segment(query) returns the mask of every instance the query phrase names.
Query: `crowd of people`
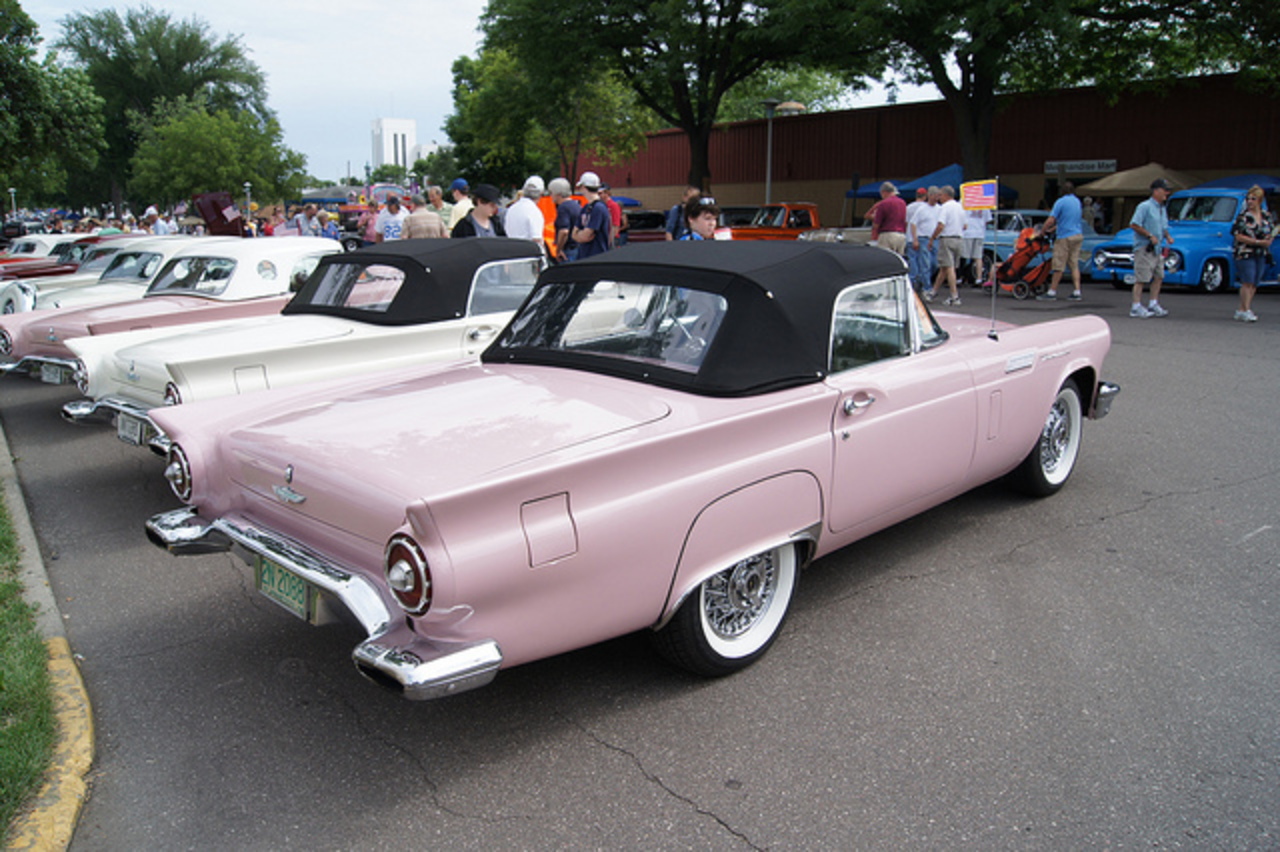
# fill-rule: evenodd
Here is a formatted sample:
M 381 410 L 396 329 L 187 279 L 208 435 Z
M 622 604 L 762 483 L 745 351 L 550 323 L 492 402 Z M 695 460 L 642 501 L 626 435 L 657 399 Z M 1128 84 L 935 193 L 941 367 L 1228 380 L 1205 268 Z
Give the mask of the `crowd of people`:
M 382 205 L 364 204 L 353 225 L 362 246 L 397 240 L 416 238 L 474 238 L 513 237 L 533 240 L 544 245 L 552 262 L 565 262 L 594 256 L 626 243 L 629 224 L 625 210 L 595 172 L 585 170 L 574 185 L 561 176 L 547 183 L 538 175 L 530 175 L 508 205 L 497 188 L 485 182 L 473 186 L 464 178 L 455 179 L 449 187 L 450 201 L 446 201 L 443 187 L 432 185 L 406 199 L 390 194 Z M 715 239 L 720 211 L 713 198 L 702 196 L 697 188 L 690 187 L 667 216 L 667 240 Z M 277 209 L 257 218 L 253 232 L 263 235 L 294 234 L 342 238 L 335 216 L 312 202 L 292 208 L 287 215 Z

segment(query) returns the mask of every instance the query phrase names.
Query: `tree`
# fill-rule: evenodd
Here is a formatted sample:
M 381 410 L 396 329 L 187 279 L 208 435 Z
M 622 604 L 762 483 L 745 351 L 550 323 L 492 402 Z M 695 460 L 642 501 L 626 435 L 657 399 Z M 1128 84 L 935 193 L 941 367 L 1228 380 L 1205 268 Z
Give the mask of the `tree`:
M 63 36 L 57 43 L 87 75 L 95 90 L 105 101 L 105 114 L 118 118 L 106 127 L 106 153 L 88 181 L 99 198 L 110 196 L 117 205 L 128 182 L 130 164 L 139 143 L 137 119 L 151 116 L 156 104 L 200 96 L 212 112 L 245 111 L 266 122 L 272 118 L 266 106 L 265 79 L 260 69 L 248 59 L 238 37 L 215 38 L 204 21 L 194 18 L 176 22 L 170 14 L 144 7 L 126 11 L 123 16 L 111 9 L 90 13 L 73 13 L 62 20 Z
M 686 131 L 690 146 L 690 184 L 709 186 L 709 140 L 722 100 L 734 86 L 769 65 L 788 61 L 795 53 L 791 33 L 796 30 L 791 2 L 751 3 L 746 0 L 672 0 L 658 4 L 613 3 L 608 0 L 589 0 L 573 5 L 546 3 L 539 0 L 491 0 L 482 21 L 487 47 L 515 50 L 533 80 L 565 82 L 565 57 L 573 57 L 572 79 L 616 72 L 634 92 L 639 103 L 653 111 L 662 121 Z
M 15 0 L 0 0 L 0 178 L 6 186 L 15 186 L 25 197 L 56 198 L 65 191 L 68 172 L 94 168 L 97 161 L 103 129 L 102 100 L 94 93 L 83 73 L 58 66 L 51 54 L 40 64 L 33 59 L 38 42 L 37 29 Z
M 454 112 L 446 121 L 446 130 L 455 144 L 455 156 L 468 164 L 467 176 L 501 185 L 520 186 L 529 174 L 575 176 L 579 156 L 588 154 L 603 162 L 630 159 L 644 142 L 644 133 L 660 126 L 650 110 L 639 105 L 634 94 L 614 71 L 572 78 L 542 79 L 515 51 L 499 47 L 485 47 L 476 58 L 463 57 L 454 62 Z
M 245 111 L 210 111 L 204 105 L 184 100 L 166 107 L 162 120 L 144 127 L 132 164 L 133 177 L 129 187 L 132 196 L 166 204 L 188 199 L 197 193 L 221 190 L 237 195 L 245 182 L 251 183 L 254 195 L 260 198 L 277 199 L 298 197 L 305 180 L 304 157 L 282 145 L 282 132 L 274 118 L 263 120 Z
M 767 99 L 798 102 L 804 104 L 808 112 L 820 112 L 840 108 L 841 101 L 851 92 L 853 86 L 841 76 L 822 68 L 796 67 L 786 68 L 766 68 L 749 77 L 729 92 L 723 100 L 717 118 L 717 122 L 731 122 L 758 119 L 764 116 L 762 102 Z
M 376 183 L 393 183 L 399 185 L 404 185 L 407 181 L 407 171 L 405 167 L 391 163 L 384 163 L 373 170 L 370 177 L 370 181 Z

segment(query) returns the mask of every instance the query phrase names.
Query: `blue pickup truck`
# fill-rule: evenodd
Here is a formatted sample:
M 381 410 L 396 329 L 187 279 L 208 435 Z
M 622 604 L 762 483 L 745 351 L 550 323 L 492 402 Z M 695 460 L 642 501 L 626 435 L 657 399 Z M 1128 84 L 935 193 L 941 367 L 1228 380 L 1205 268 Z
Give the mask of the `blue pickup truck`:
M 1165 259 L 1164 284 L 1194 287 L 1206 292 L 1213 292 L 1237 287 L 1231 229 L 1237 217 L 1244 209 L 1244 200 L 1247 187 L 1233 186 L 1239 180 L 1223 179 L 1173 193 L 1167 203 L 1170 233 L 1174 240 Z M 1116 288 L 1124 289 L 1133 284 L 1133 231 L 1127 228 L 1116 234 L 1114 239 L 1095 247 L 1092 257 L 1092 273 L 1095 280 L 1111 281 Z M 1277 286 L 1280 282 L 1277 246 L 1273 244 L 1271 261 L 1259 286 Z M 1280 181 L 1273 178 L 1263 188 L 1268 192 L 1267 207 L 1274 211 L 1280 201 Z

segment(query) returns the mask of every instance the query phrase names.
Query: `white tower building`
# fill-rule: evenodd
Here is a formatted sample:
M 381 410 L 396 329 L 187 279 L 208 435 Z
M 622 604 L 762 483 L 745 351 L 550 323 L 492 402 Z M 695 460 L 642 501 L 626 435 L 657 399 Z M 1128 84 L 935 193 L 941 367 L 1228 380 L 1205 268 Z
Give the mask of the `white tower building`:
M 416 133 L 416 119 L 395 119 L 383 118 L 372 121 L 372 163 L 374 168 L 390 163 L 407 169 L 412 166 L 411 153 L 417 144 Z

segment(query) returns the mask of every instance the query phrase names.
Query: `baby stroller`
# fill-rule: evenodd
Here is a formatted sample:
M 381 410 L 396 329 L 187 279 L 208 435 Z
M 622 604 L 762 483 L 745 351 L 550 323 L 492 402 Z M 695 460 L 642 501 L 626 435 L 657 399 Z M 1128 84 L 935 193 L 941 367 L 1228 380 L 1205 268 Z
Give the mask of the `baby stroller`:
M 1021 231 L 1015 244 L 1014 252 L 996 267 L 995 279 L 1004 291 L 1011 292 L 1016 299 L 1023 300 L 1046 292 L 1051 273 L 1051 265 L 1046 258 L 1040 257 L 1052 249 L 1050 239 L 1041 234 L 1037 228 L 1029 227 Z

